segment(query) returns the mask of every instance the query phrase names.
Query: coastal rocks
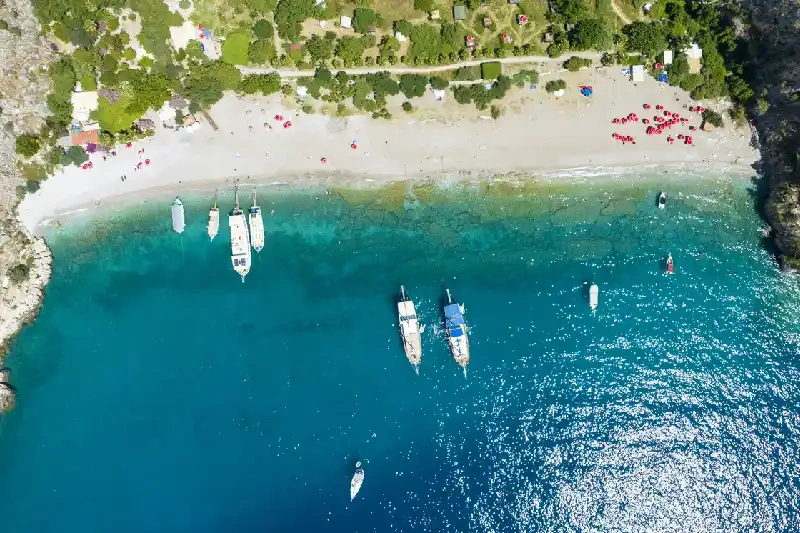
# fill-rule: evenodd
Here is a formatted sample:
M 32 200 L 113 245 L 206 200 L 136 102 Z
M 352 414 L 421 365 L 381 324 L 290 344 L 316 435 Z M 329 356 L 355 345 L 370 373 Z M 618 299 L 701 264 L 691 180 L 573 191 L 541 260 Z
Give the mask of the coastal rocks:
M 781 255 L 780 261 L 782 270 L 800 269 L 800 184 L 782 183 L 774 187 L 770 196 L 766 203 L 766 217 L 774 231 L 774 242 Z

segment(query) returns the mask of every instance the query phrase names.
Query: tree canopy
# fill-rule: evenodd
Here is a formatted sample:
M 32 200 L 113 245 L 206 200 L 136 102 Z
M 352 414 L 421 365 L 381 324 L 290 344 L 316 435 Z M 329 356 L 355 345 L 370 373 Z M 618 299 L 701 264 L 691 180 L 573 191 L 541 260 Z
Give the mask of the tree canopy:
M 592 49 L 599 50 L 605 50 L 610 48 L 611 42 L 611 33 L 606 25 L 598 19 L 592 18 L 588 18 L 577 21 L 569 36 L 570 46 L 573 50 L 588 50 Z
M 248 53 L 250 41 L 250 37 L 248 33 L 242 30 L 230 33 L 222 45 L 222 60 L 226 63 L 233 65 L 245 65 L 248 61 Z
M 666 40 L 661 25 L 654 23 L 647 23 L 640 21 L 636 21 L 623 28 L 623 33 L 627 38 L 627 50 L 630 52 L 638 52 L 648 57 L 652 57 L 661 52 L 666 48 Z
M 34 156 L 41 149 L 41 139 L 35 135 L 24 133 L 16 137 L 16 153 L 28 158 Z

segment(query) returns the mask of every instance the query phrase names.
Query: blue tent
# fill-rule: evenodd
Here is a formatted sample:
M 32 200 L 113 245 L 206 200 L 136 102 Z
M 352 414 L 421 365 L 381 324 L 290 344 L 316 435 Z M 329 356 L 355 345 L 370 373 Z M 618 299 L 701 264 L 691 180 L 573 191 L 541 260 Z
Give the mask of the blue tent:
M 660 73 L 657 78 L 659 82 L 667 83 L 668 80 L 667 75 L 666 73 Z

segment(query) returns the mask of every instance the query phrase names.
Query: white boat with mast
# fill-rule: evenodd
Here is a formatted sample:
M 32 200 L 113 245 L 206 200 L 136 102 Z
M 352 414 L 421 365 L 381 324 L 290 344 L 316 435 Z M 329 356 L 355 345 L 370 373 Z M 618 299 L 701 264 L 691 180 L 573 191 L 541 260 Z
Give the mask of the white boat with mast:
M 185 228 L 184 207 L 180 199 L 176 197 L 171 207 L 172 223 L 173 230 L 178 233 L 182 234 Z
M 464 317 L 464 307 L 461 303 L 453 302 L 449 289 L 446 289 L 447 303 L 444 308 L 445 322 L 445 331 L 451 352 L 457 363 L 463 368 L 465 377 L 466 377 L 466 368 L 469 363 L 470 359 L 468 332 Z
M 217 193 L 215 190 L 215 195 L 213 207 L 209 210 L 209 220 L 207 228 L 209 237 L 212 242 L 218 233 L 219 227 L 219 210 L 217 206 Z
M 234 270 L 241 276 L 242 282 L 245 282 L 245 276 L 249 273 L 251 261 L 251 253 L 247 223 L 245 216 L 239 206 L 238 191 L 238 184 L 235 193 L 235 207 L 229 217 L 229 224 L 231 239 L 231 258 Z
M 351 480 L 350 493 L 351 501 L 353 501 L 360 489 L 362 485 L 364 478 L 364 471 L 361 465 L 360 461 L 356 463 L 356 469 L 354 474 Z
M 419 366 L 421 362 L 422 349 L 421 342 L 421 334 L 425 326 L 420 325 L 413 301 L 407 297 L 403 285 L 401 287 L 400 299 L 398 303 L 398 308 L 400 332 L 406 356 L 409 361 L 414 367 L 417 374 L 419 373 Z
M 265 236 L 261 208 L 257 205 L 256 198 L 256 190 L 254 187 L 253 192 L 253 204 L 249 211 L 250 236 L 253 249 L 258 253 L 263 249 Z

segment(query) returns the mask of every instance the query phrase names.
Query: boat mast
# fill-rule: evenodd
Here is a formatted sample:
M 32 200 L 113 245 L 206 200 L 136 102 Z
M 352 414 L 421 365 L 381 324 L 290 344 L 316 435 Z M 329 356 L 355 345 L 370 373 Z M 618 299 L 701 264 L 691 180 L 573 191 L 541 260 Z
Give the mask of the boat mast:
M 216 210 L 217 208 L 217 199 L 218 191 L 219 190 L 215 189 L 215 193 L 214 200 L 213 209 Z
M 448 304 L 451 303 L 452 303 L 451 295 L 449 289 L 446 289 L 446 292 L 448 300 Z
M 401 285 L 401 298 L 403 302 L 404 300 L 405 302 L 406 298 L 404 290 L 404 286 Z
M 256 189 L 254 186 L 253 191 L 253 207 L 257 207 L 256 196 Z
M 239 203 L 238 189 L 238 185 L 239 184 L 235 185 L 235 211 L 239 211 L 240 210 Z

